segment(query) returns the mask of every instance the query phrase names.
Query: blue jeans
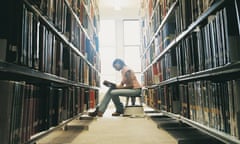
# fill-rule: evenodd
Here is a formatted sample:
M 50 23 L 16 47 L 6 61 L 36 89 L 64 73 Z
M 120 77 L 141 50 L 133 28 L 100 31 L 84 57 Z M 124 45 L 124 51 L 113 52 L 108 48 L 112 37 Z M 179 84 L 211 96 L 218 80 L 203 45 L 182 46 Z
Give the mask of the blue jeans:
M 141 94 L 141 90 L 140 88 L 138 89 L 112 89 L 110 88 L 106 93 L 103 98 L 101 102 L 98 107 L 98 111 L 102 112 L 104 113 L 107 108 L 108 105 L 111 99 L 112 99 L 113 102 L 115 106 L 116 110 L 116 112 L 122 113 L 124 108 L 123 105 L 120 100 L 119 96 L 134 96 L 139 95 Z

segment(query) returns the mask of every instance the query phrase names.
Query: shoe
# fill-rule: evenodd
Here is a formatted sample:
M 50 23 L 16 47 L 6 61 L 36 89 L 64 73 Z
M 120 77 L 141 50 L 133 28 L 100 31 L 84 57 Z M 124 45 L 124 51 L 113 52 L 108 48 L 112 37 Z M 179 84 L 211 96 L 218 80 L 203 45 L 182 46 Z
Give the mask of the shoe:
M 97 114 L 98 117 L 102 117 L 103 116 L 103 112 L 100 112 L 100 110 Z
M 99 116 L 97 117 L 102 117 L 103 116 L 103 112 L 97 111 L 92 112 L 88 113 L 88 116 L 94 117 Z
M 96 117 L 98 113 L 97 111 L 93 111 L 95 112 L 90 112 L 89 111 L 88 116 L 92 117 Z
M 111 114 L 113 115 L 111 116 L 119 116 L 124 113 L 122 112 L 115 112 Z

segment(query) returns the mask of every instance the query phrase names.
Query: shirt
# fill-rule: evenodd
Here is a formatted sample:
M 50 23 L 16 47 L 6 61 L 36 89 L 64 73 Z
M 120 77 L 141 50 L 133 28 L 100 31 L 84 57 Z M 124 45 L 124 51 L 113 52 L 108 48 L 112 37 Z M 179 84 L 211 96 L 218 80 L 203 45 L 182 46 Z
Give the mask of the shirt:
M 141 86 L 136 77 L 134 71 L 129 68 L 130 67 L 124 66 L 122 70 L 121 71 L 122 79 L 120 88 L 122 86 L 124 88 L 132 88 L 134 89 L 141 88 Z

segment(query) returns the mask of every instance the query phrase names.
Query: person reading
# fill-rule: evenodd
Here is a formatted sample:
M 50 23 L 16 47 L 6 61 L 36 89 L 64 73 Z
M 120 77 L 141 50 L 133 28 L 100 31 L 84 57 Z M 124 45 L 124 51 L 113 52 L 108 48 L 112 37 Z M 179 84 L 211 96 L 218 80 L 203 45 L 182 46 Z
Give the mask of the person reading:
M 124 107 L 121 101 L 120 100 L 120 96 L 129 96 L 140 95 L 141 93 L 141 86 L 135 75 L 134 71 L 129 68 L 122 59 L 121 59 L 118 58 L 114 60 L 112 65 L 115 69 L 116 70 L 121 72 L 122 79 L 120 84 L 115 84 L 111 82 L 107 81 L 104 81 L 103 84 L 109 87 L 108 91 L 105 94 L 102 100 L 96 108 L 97 109 L 93 112 L 88 113 L 88 115 L 93 117 L 97 116 L 102 117 L 107 108 L 107 107 L 111 99 L 116 109 L 116 111 L 111 115 L 114 116 L 120 116 L 122 113 L 123 115 Z

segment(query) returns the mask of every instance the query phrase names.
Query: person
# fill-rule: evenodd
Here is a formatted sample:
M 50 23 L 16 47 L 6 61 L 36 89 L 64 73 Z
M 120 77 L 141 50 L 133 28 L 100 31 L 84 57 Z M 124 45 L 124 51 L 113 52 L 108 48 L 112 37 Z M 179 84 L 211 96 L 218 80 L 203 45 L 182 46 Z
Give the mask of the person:
M 122 79 L 120 84 L 117 84 L 115 88 L 109 88 L 107 92 L 105 94 L 101 102 L 96 108 L 97 109 L 93 112 L 88 113 L 88 115 L 93 117 L 97 116 L 102 117 L 111 99 L 116 109 L 116 111 L 111 115 L 114 116 L 120 116 L 122 113 L 123 115 L 124 107 L 121 101 L 120 100 L 120 96 L 129 96 L 140 95 L 141 93 L 141 86 L 135 75 L 134 71 L 129 68 L 122 59 L 116 58 L 113 62 L 112 66 L 116 69 L 114 70 L 121 71 L 121 73 Z

